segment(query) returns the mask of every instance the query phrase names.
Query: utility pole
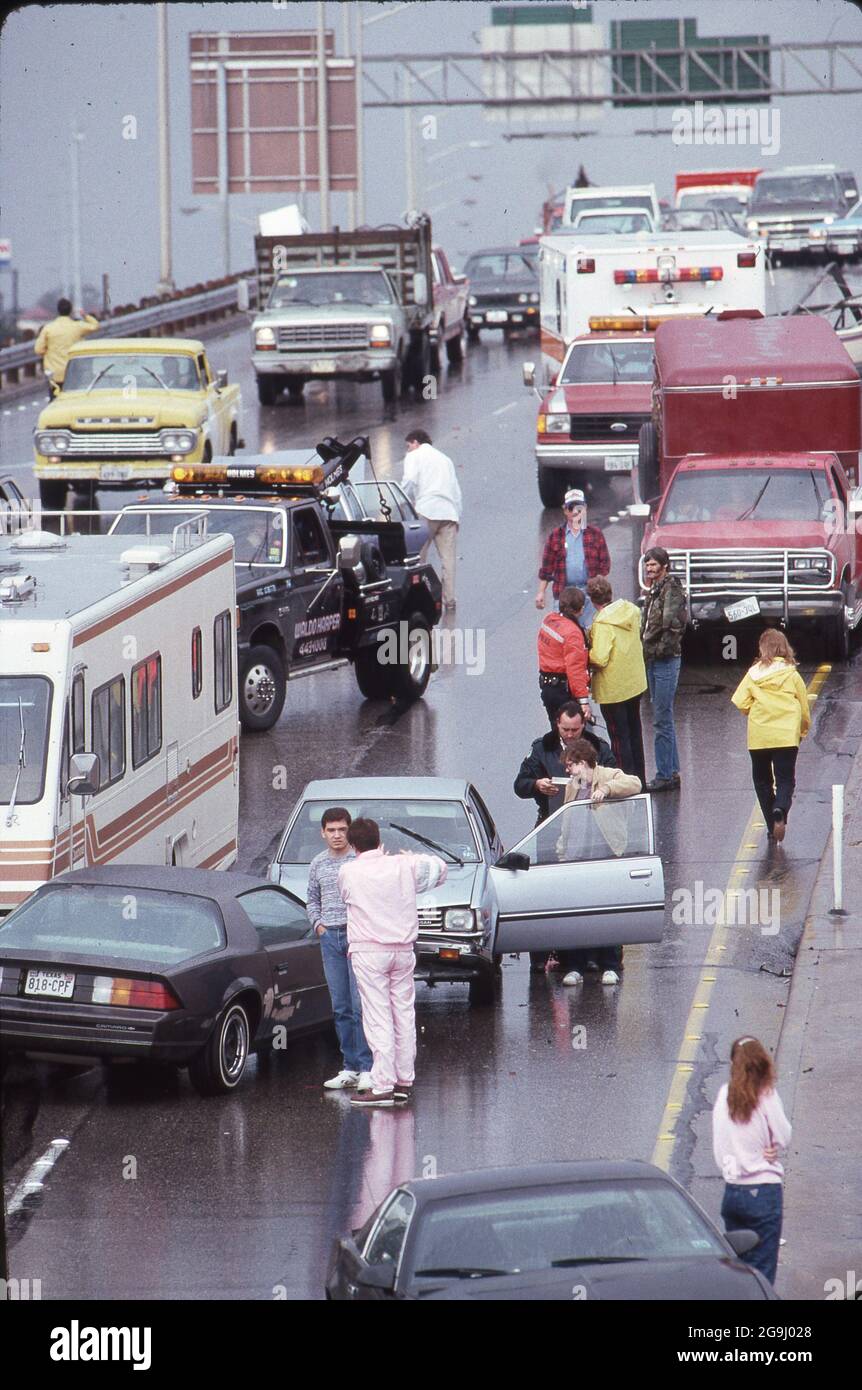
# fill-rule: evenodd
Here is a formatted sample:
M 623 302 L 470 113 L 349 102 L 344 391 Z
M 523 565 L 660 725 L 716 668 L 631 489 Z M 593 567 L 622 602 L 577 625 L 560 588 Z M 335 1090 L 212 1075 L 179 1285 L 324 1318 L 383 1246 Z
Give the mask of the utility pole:
M 326 55 L 325 6 L 322 0 L 318 0 L 317 7 L 317 106 L 318 128 L 318 166 L 320 201 L 321 232 L 329 232 L 331 228 L 329 175 L 328 129 L 329 124 L 327 82 Z
M 171 294 L 174 289 L 172 272 L 170 150 L 168 63 L 168 34 L 167 5 L 159 2 L 156 6 L 157 18 L 158 117 L 159 176 L 160 228 L 160 275 L 158 287 L 158 294 Z
M 342 23 L 342 33 L 344 49 L 344 57 L 350 58 L 351 36 L 351 19 L 350 6 L 343 3 L 341 7 Z M 349 230 L 354 231 L 357 225 L 356 216 L 356 191 L 351 188 L 348 192 L 348 218 Z
M 355 113 L 356 135 L 356 210 L 357 226 L 365 225 L 364 155 L 363 94 L 363 29 L 362 4 L 357 0 L 354 6 L 356 14 L 355 43 L 355 83 L 356 105 Z
M 74 310 L 81 310 L 82 290 L 80 218 L 80 192 L 79 147 L 84 138 L 83 134 L 73 124 L 70 147 L 71 255 L 71 288 L 70 296 Z
M 223 253 L 224 261 L 222 274 L 226 277 L 230 275 L 230 225 L 229 202 L 229 159 L 228 134 L 227 69 L 224 62 L 220 62 L 217 71 L 217 120 L 218 142 L 217 154 L 219 195 L 221 200 Z
M 412 109 L 409 105 L 405 104 L 404 111 L 405 170 L 406 176 L 406 194 L 407 206 L 405 210 L 408 215 L 416 210 L 416 192 Z M 411 77 L 406 67 L 402 70 L 402 80 L 403 98 L 406 104 L 410 102 L 412 84 Z

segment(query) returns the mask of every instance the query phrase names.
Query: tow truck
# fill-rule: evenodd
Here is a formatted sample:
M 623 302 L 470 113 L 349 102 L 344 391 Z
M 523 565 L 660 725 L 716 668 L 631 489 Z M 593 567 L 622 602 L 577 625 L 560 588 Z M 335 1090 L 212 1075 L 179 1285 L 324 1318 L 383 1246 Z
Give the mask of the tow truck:
M 239 716 L 245 730 L 271 729 L 281 715 L 289 680 L 352 664 L 361 694 L 370 699 L 392 698 L 409 702 L 424 695 L 432 669 L 431 632 L 440 617 L 443 589 L 434 568 L 407 554 L 401 521 L 335 520 L 340 486 L 361 458 L 373 470 L 368 437 L 358 436 L 347 444 L 328 436 L 313 451 L 295 450 L 174 467 L 175 494 L 162 502 L 131 503 L 113 522 L 111 533 L 148 535 L 172 532 L 179 521 L 204 515 L 209 534 L 228 531 L 234 536 L 238 617 Z M 389 516 L 389 505 L 381 498 L 381 515 Z

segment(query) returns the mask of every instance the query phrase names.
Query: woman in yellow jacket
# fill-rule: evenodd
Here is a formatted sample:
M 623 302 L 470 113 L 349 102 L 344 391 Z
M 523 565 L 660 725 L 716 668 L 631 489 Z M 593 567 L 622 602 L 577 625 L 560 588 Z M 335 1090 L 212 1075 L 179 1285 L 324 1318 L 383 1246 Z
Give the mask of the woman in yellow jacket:
M 750 668 L 731 698 L 736 707 L 748 714 L 748 746 L 751 758 L 754 788 L 764 815 L 768 837 L 777 841 L 783 840 L 795 785 L 795 769 L 800 741 L 808 732 L 810 725 L 810 709 L 805 685 L 798 673 L 795 655 L 783 633 L 776 629 L 768 629 L 761 636 L 759 644 L 759 660 Z

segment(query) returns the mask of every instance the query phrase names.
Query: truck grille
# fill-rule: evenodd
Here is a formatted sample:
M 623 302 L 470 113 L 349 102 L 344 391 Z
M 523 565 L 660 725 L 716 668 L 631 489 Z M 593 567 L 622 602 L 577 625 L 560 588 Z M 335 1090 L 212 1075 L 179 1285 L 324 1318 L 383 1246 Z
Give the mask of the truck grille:
M 791 591 L 803 588 L 828 590 L 833 584 L 833 558 L 827 550 L 771 549 L 737 550 L 719 550 L 669 551 L 673 568 L 693 596 L 699 597 L 711 594 L 754 594 L 783 593 L 785 586 Z M 824 570 L 798 569 L 793 562 L 826 559 L 828 567 Z M 673 561 L 688 558 L 688 570 L 685 574 Z
M 317 349 L 365 348 L 368 343 L 368 330 L 365 324 L 336 324 L 323 323 L 282 327 L 278 328 L 278 346 L 280 350 L 311 347 Z
M 503 307 L 517 304 L 518 291 L 508 291 L 481 293 L 474 295 L 477 301 L 476 308 L 486 308 Z
M 802 234 L 807 233 L 811 226 L 823 219 L 812 213 L 809 217 L 781 218 L 774 221 L 757 220 L 760 229 L 768 233 L 787 234 Z
M 112 457 L 116 458 L 149 457 L 163 453 L 159 431 L 130 432 L 107 432 L 69 433 L 69 448 L 63 452 L 63 457 Z
M 649 413 L 639 414 L 571 414 L 571 436 L 573 440 L 612 442 L 622 445 L 627 444 L 636 449 L 638 445 L 638 435 L 641 426 L 649 421 L 651 417 Z M 616 424 L 625 424 L 626 430 L 620 430 L 611 428 Z

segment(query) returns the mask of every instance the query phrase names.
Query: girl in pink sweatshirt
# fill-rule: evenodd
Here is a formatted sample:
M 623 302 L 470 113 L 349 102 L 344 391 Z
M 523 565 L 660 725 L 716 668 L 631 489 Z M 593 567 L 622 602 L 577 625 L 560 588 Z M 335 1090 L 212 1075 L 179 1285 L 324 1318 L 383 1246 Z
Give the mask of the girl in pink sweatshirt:
M 753 1230 L 761 1237 L 757 1246 L 742 1258 L 759 1271 L 773 1284 L 775 1280 L 782 1223 L 783 1169 L 778 1153 L 788 1145 L 792 1130 L 777 1092 L 774 1063 L 763 1045 L 753 1037 L 742 1037 L 732 1044 L 730 1082 L 721 1087 L 713 1109 L 713 1152 L 726 1183 L 721 1211 L 726 1231 Z

